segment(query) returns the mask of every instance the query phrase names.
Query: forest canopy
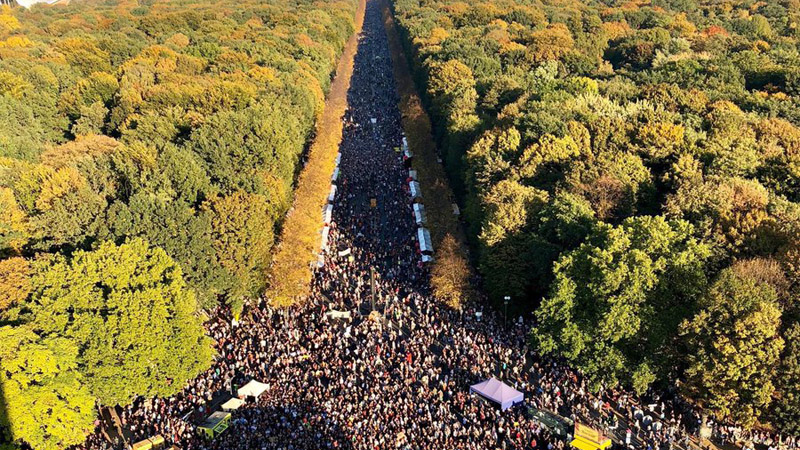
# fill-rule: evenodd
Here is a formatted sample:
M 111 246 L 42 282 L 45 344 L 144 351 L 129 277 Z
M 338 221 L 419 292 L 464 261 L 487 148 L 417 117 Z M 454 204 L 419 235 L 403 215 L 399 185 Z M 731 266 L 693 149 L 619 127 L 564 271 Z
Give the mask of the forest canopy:
M 176 1 L 81 0 L 64 5 L 0 9 L 0 337 L 0 445 L 24 443 L 35 449 L 61 449 L 82 442 L 97 416 L 95 405 L 126 405 L 139 396 L 169 396 L 210 366 L 214 350 L 202 327 L 206 312 L 221 304 L 234 310 L 263 293 L 274 239 L 292 199 L 294 183 L 343 45 L 354 30 L 356 0 Z
M 622 384 L 643 393 L 652 385 L 665 387 L 679 380 L 687 398 L 723 419 L 749 426 L 759 422 L 789 433 L 800 432 L 798 393 L 797 366 L 798 293 L 800 276 L 800 4 L 795 0 L 761 1 L 683 1 L 503 0 L 476 2 L 449 0 L 396 0 L 393 7 L 434 127 L 442 158 L 461 200 L 485 290 L 496 303 L 509 294 L 516 312 L 535 312 L 531 340 L 540 353 L 566 359 L 586 376 L 594 388 Z

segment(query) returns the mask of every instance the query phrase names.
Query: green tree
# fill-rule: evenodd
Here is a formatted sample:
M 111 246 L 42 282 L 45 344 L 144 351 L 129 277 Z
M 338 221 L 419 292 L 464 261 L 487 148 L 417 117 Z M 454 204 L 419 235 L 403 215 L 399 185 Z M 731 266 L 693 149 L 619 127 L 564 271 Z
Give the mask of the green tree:
M 686 371 L 687 381 L 685 387 L 688 393 L 720 418 L 732 419 L 746 426 L 752 426 L 771 401 L 774 390 L 772 379 L 785 343 L 779 334 L 781 315 L 775 290 L 767 284 L 740 276 L 732 269 L 725 269 L 700 302 L 700 311 L 681 325 L 681 333 L 686 341 L 688 367 Z
M 32 293 L 24 308 L 29 310 L 29 325 L 43 337 L 65 337 L 74 342 L 79 351 L 79 368 L 92 395 L 105 405 L 126 405 L 136 396 L 169 396 L 210 365 L 212 353 L 209 340 L 204 333 L 194 293 L 186 287 L 181 270 L 163 250 L 149 247 L 143 240 L 134 240 L 119 246 L 106 242 L 93 252 L 77 251 L 70 260 L 59 255 L 37 263 L 37 269 L 31 281 Z
M 258 175 L 259 171 L 266 170 L 283 180 L 290 180 L 294 174 L 294 169 L 304 145 L 306 136 L 299 119 L 281 99 L 274 99 L 238 112 L 223 112 L 213 116 L 201 127 L 192 134 L 190 146 L 200 156 L 212 181 L 225 192 L 241 190 L 251 193 L 264 194 L 263 178 Z
M 709 253 L 707 248 L 692 237 L 693 228 L 687 223 L 680 221 L 669 222 L 660 217 L 640 217 L 628 219 L 619 227 L 602 225 L 578 248 L 561 256 L 554 266 L 555 279 L 549 296 L 544 299 L 536 312 L 539 324 L 533 331 L 533 341 L 542 353 L 562 355 L 583 371 L 596 386 L 603 382 L 614 386 L 620 380 L 632 384 L 636 381 L 639 389 L 645 388 L 641 381 L 648 379 L 647 373 L 664 369 L 670 365 L 672 348 L 671 336 L 675 336 L 681 319 L 690 315 L 686 310 L 703 291 L 705 280 L 703 265 Z
M 0 430 L 5 432 L 7 440 L 19 444 L 26 443 L 35 450 L 60 450 L 82 443 L 92 429 L 96 413 L 94 400 L 84 383 L 84 379 L 78 367 L 78 348 L 72 340 L 61 337 L 40 337 L 27 326 L 17 327 L 5 326 L 0 328 L 0 340 L 3 344 L 0 348 L 0 390 L 3 406 L 0 410 Z
M 181 267 L 186 281 L 195 291 L 201 307 L 210 308 L 217 304 L 221 296 L 230 290 L 235 280 L 231 274 L 219 264 L 212 240 L 210 216 L 203 214 L 199 214 L 184 202 L 156 197 L 146 192 L 135 194 L 129 201 L 127 205 L 122 202 L 116 202 L 107 210 L 107 225 L 109 229 L 101 236 L 119 241 L 132 237 L 139 237 L 165 250 Z

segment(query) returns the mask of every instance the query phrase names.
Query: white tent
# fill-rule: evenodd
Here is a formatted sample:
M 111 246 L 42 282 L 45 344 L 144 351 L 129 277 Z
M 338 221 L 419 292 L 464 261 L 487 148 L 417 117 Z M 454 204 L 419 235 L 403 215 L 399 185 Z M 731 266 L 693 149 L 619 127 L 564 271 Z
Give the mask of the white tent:
M 429 254 L 433 252 L 433 248 L 431 239 L 429 231 L 423 227 L 419 227 L 418 230 L 418 239 L 420 247 L 420 251 L 423 253 L 427 253 Z
M 408 150 L 408 143 L 407 138 L 408 137 L 404 136 L 402 138 L 402 148 L 404 152 Z
M 238 398 L 231 398 L 226 402 L 221 405 L 222 410 L 224 411 L 228 411 L 229 412 L 237 409 L 242 406 L 245 402 L 242 400 Z
M 327 204 L 324 209 L 323 212 L 323 223 L 326 224 L 330 224 L 332 220 L 333 206 L 332 204 Z
M 413 206 L 414 214 L 417 225 L 423 225 L 426 221 L 426 216 L 425 209 L 423 205 L 419 203 L 415 203 Z
M 324 267 L 325 261 L 325 257 L 323 254 L 319 254 L 317 260 L 317 267 L 320 268 Z
M 335 167 L 335 168 L 331 178 L 331 181 L 335 183 L 338 179 L 339 173 L 339 166 Z
M 268 385 L 259 382 L 255 380 L 252 380 L 242 387 L 238 389 L 237 394 L 239 398 L 246 397 L 258 397 L 264 392 L 268 389 Z
M 423 197 L 422 196 L 421 189 L 419 183 L 416 181 L 410 181 L 409 183 L 410 193 L 411 197 L 415 199 Z
M 336 189 L 337 191 L 336 185 L 331 185 L 331 189 L 328 197 L 328 201 L 329 203 L 333 203 L 335 197 Z
M 42 3 L 53 4 L 58 2 L 58 0 L 17 0 L 16 3 L 24 7 L 29 9 L 32 5 L 39 3 Z M 0 2 L 0 4 L 5 4 L 1 2 Z
M 457 216 L 460 215 L 460 210 L 457 204 L 456 203 L 452 203 L 453 214 Z
M 327 250 L 328 248 L 328 239 L 330 228 L 328 225 L 324 226 L 322 230 L 321 241 L 321 249 L 323 250 Z
M 406 147 L 404 150 L 404 154 L 406 158 L 410 158 L 409 159 L 413 157 L 413 153 Z
M 415 170 L 409 170 L 409 176 L 412 180 L 417 181 L 418 181 L 417 176 L 417 171 Z
M 422 255 L 421 259 L 423 263 L 428 263 L 434 261 L 434 260 L 433 256 L 426 255 Z
M 336 161 L 335 159 L 336 167 L 338 167 L 340 165 L 341 155 L 340 151 L 338 154 L 337 152 Z

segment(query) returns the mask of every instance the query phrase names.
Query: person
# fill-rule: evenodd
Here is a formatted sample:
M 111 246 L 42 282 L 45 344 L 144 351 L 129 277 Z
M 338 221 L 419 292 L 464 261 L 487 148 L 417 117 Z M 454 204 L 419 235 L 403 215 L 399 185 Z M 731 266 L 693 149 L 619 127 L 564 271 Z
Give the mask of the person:
M 341 157 L 329 237 L 322 264 L 313 271 L 308 299 L 291 308 L 280 311 L 263 298 L 250 304 L 242 319 L 234 322 L 231 308 L 221 304 L 205 325 L 217 355 L 213 365 L 171 398 L 137 399 L 121 411 L 121 422 L 130 443 L 158 434 L 184 450 L 305 449 L 404 450 L 565 449 L 569 443 L 541 422 L 536 411 L 547 411 L 547 417 L 571 419 L 601 426 L 605 408 L 614 419 L 608 428 L 616 442 L 646 448 L 687 438 L 691 421 L 699 416 L 675 394 L 649 394 L 648 402 L 658 405 L 651 416 L 664 426 L 643 431 L 643 442 L 634 439 L 630 428 L 637 415 L 637 397 L 617 388 L 602 389 L 593 396 L 585 379 L 558 360 L 544 358 L 528 347 L 525 326 L 503 327 L 503 317 L 483 307 L 483 298 L 466 303 L 460 313 L 433 299 L 428 266 L 422 264 L 402 153 L 393 151 L 403 140 L 399 103 L 379 2 L 369 0 L 352 75 L 340 149 Z M 198 435 L 197 424 L 238 388 L 253 378 L 269 385 L 266 392 L 234 411 L 230 429 L 209 442 Z M 526 395 L 524 403 L 504 411 L 466 392 L 469 385 L 493 376 L 507 380 Z M 106 450 L 122 447 L 103 438 L 99 428 L 80 448 Z M 350 317 L 328 318 L 327 311 L 348 311 Z M 612 407 L 630 419 L 618 425 Z

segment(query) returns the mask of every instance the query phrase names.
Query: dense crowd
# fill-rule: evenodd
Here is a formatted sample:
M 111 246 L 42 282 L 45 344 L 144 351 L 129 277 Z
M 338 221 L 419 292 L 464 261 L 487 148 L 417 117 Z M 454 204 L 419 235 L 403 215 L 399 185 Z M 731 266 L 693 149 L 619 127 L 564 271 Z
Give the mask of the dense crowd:
M 595 397 L 577 374 L 556 362 L 538 358 L 527 348 L 526 329 L 532 324 L 520 318 L 507 324 L 496 314 L 472 304 L 457 312 L 431 300 L 427 268 L 421 263 L 402 155 L 400 118 L 390 60 L 378 2 L 369 0 L 350 90 L 341 151 L 340 173 L 327 251 L 314 277 L 312 295 L 300 306 L 286 310 L 272 309 L 266 300 L 249 306 L 247 317 L 238 323 L 223 307 L 208 325 L 208 332 L 215 340 L 218 357 L 213 367 L 172 398 L 138 401 L 122 411 L 122 426 L 132 433 L 133 441 L 160 434 L 183 449 L 431 449 L 564 449 L 569 437 L 553 433 L 554 422 L 566 433 L 572 432 L 563 418 L 585 421 L 607 430 L 620 445 L 653 449 L 686 444 L 686 435 L 697 432 L 697 417 L 673 395 L 650 397 L 647 402 L 620 391 L 606 390 Z M 269 385 L 267 392 L 234 412 L 231 428 L 214 440 L 205 440 L 196 433 L 196 420 L 210 414 L 210 404 L 218 404 L 220 393 L 231 392 L 253 378 Z M 525 393 L 525 403 L 504 411 L 468 392 L 469 386 L 493 375 Z M 112 448 L 98 433 L 88 440 L 88 449 Z M 350 313 L 348 318 L 332 318 L 331 311 Z

